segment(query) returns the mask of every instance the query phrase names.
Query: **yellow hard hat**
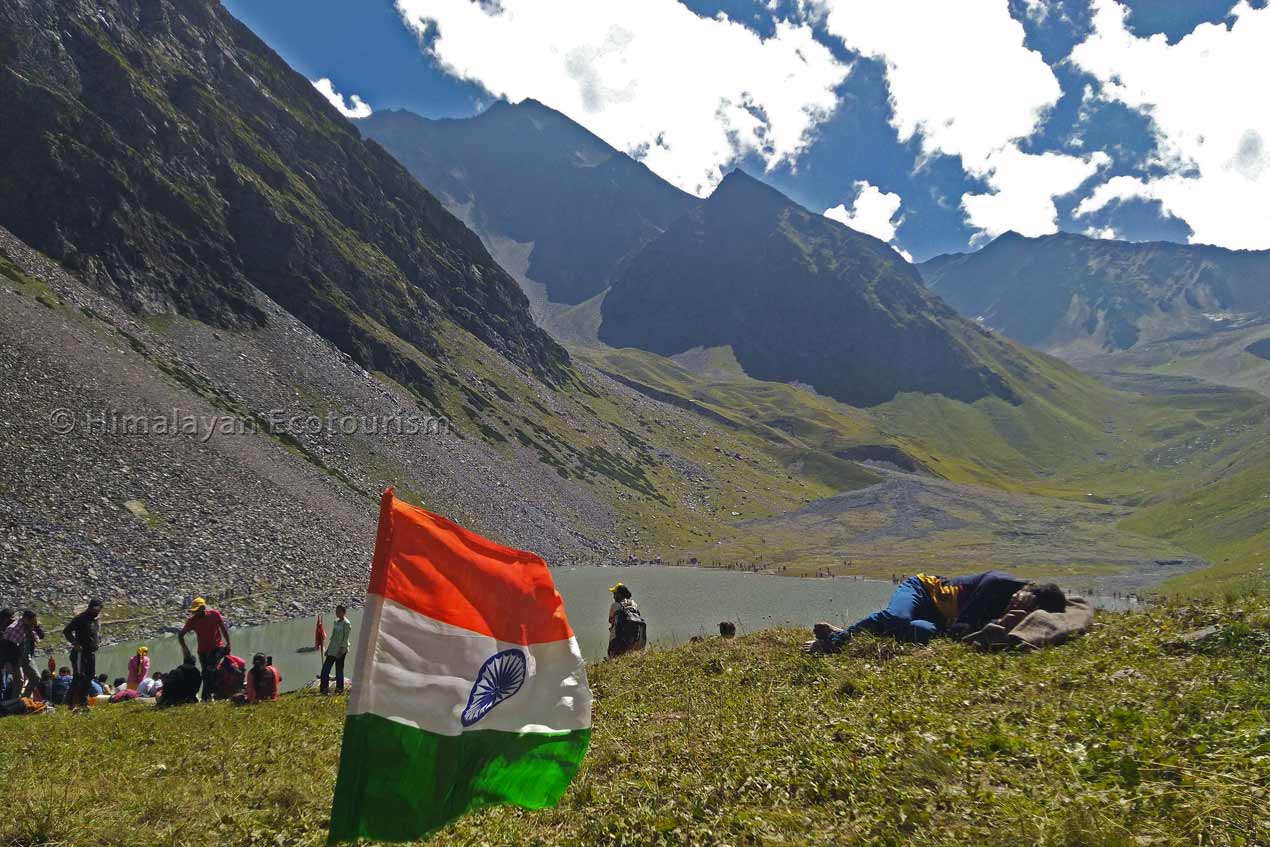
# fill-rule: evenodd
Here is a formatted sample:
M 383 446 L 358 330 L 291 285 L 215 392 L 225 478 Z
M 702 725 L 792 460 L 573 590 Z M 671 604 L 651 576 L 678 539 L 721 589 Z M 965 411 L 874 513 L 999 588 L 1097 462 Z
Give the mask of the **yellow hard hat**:
M 610 593 L 615 592 L 619 589 L 625 587 L 623 583 L 619 581 L 609 589 Z
M 198 597 L 193 600 L 190 608 L 190 612 L 195 612 L 206 607 L 206 601 L 203 597 Z

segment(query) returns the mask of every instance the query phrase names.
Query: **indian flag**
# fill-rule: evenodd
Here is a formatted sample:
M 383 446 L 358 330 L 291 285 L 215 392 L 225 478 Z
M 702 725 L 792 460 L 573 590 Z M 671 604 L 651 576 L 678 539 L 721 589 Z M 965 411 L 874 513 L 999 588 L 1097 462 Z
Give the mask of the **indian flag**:
M 536 555 L 497 545 L 439 516 L 397 500 L 390 488 L 383 496 L 370 584 L 357 650 L 357 677 L 346 720 L 330 830 L 330 843 L 362 839 L 408 841 L 435 830 L 468 811 L 492 804 L 508 803 L 534 809 L 555 805 L 576 773 L 590 740 L 591 702 L 582 655 L 545 562 Z

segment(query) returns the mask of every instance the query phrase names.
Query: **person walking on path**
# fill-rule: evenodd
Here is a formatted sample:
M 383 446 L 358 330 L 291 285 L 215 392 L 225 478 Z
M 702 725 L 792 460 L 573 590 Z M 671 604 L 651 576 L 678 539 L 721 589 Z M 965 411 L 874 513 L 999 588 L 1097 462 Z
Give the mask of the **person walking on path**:
M 20 696 L 31 696 L 41 677 L 32 664 L 33 646 L 44 634 L 35 612 L 29 609 L 23 611 L 17 620 L 12 620 L 0 634 L 0 670 L 9 675 L 8 692 L 3 692 L 5 700 Z
M 70 660 L 73 676 L 67 703 L 70 708 L 87 708 L 93 682 L 96 676 L 96 653 L 99 647 L 99 618 L 103 605 L 100 599 L 92 599 L 86 609 L 73 617 L 62 632 L 70 645 Z
M 148 654 L 148 646 L 139 646 L 133 657 L 129 660 L 126 687 L 130 690 L 137 690 L 141 682 L 148 676 L 151 664 Z
M 196 597 L 190 607 L 190 615 L 178 637 L 184 656 L 190 653 L 184 637 L 191 631 L 195 633 L 197 654 L 202 674 L 202 702 L 211 702 L 216 690 L 216 673 L 221 660 L 230 653 L 230 638 L 227 625 L 219 610 L 208 608 L 205 598 Z
M 321 672 L 320 683 L 320 693 L 325 694 L 329 693 L 330 672 L 334 667 L 336 693 L 342 693 L 344 689 L 344 668 L 350 644 L 351 632 L 351 624 L 346 615 L 346 607 L 338 604 L 335 609 L 336 619 L 332 627 Z

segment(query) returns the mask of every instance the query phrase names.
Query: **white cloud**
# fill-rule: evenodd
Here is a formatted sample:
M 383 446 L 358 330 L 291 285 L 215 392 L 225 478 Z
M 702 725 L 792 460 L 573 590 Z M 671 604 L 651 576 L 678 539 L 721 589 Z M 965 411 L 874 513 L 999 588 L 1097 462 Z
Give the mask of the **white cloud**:
M 1024 48 L 1024 28 L 1010 16 L 1006 0 L 966 0 L 957 3 L 922 0 L 824 0 L 827 9 L 826 28 L 853 50 L 885 62 L 894 113 L 893 123 L 902 142 L 918 135 L 923 153 L 961 156 L 968 170 L 986 171 L 988 157 L 1014 141 L 1032 135 L 1043 113 L 1061 97 L 1060 85 L 1039 53 Z
M 1057 232 L 1057 213 L 1054 198 L 1072 193 L 1104 166 L 1110 163 L 1110 157 L 1099 150 L 1086 159 L 1058 153 L 1027 154 L 1012 145 L 988 157 L 989 169 L 986 179 L 993 193 L 963 195 L 962 206 L 970 223 L 980 231 L 979 240 L 1013 230 L 1028 237 Z
M 1099 185 L 1076 206 L 1074 216 L 1081 217 L 1100 211 L 1110 204 L 1130 199 L 1148 197 L 1151 190 L 1142 178 L 1122 175 L 1114 177 Z
M 1117 231 L 1113 226 L 1099 227 L 1089 227 L 1084 232 L 1085 235 L 1091 238 L 1106 240 L 1114 240 L 1120 238 Z
M 1186 222 L 1193 231 L 1192 241 L 1246 249 L 1270 249 L 1270 99 L 1265 96 L 1264 81 L 1270 77 L 1270 8 L 1255 9 L 1245 0 L 1233 5 L 1234 25 L 1203 24 L 1172 46 L 1162 34 L 1140 39 L 1126 25 L 1127 10 L 1114 0 L 1093 0 L 1094 15 L 1092 35 L 1072 50 L 1071 62 L 1099 80 L 1098 97 L 1134 108 L 1151 119 L 1160 152 L 1156 165 L 1165 171 L 1162 175 L 1142 178 L 1118 176 L 1099 186 L 1077 207 L 1076 215 L 1091 214 L 1114 202 L 1134 198 L 1159 201 L 1164 211 Z
M 1043 23 L 1047 20 L 1050 10 L 1050 0 L 1024 0 L 1025 12 L 1029 18 L 1038 23 Z
M 898 218 L 902 203 L 902 197 L 896 193 L 884 192 L 867 181 L 857 181 L 854 186 L 858 193 L 850 210 L 842 203 L 823 212 L 826 217 L 886 242 L 894 242 L 897 227 L 902 221 L 902 217 Z M 911 256 L 905 251 L 896 246 L 897 250 L 911 262 Z
M 503 0 L 479 4 L 470 0 L 396 0 L 397 8 L 406 24 L 427 41 L 430 52 L 448 73 L 480 84 L 491 93 L 515 102 L 532 97 L 570 116 L 616 147 L 630 152 L 667 180 L 700 196 L 708 193 L 738 157 L 756 153 L 769 168 L 796 161 L 818 127 L 838 106 L 835 91 L 850 71 L 804 25 L 780 20 L 768 39 L 725 17 L 702 18 L 675 0 L 641 0 L 637 9 L 616 0 Z
M 323 78 L 312 82 L 317 90 L 324 95 L 331 105 L 347 118 L 356 119 L 369 117 L 373 112 L 372 108 L 357 95 L 353 94 L 350 99 L 351 105 L 347 104 L 344 97 L 336 91 L 330 79 Z
M 1035 134 L 1045 116 L 1062 94 L 1058 81 L 1039 53 L 1025 48 L 1023 26 L 1010 15 L 1007 0 L 964 0 L 956 3 L 921 0 L 821 0 L 827 30 L 853 50 L 885 64 L 896 132 L 903 143 L 917 137 L 923 156 L 959 156 L 966 173 L 989 184 L 992 194 L 967 194 L 961 203 L 969 224 L 986 236 L 1012 229 L 1030 237 L 1057 231 L 1056 197 L 1072 192 L 1104 163 L 1103 157 L 1050 153 L 1023 153 L 1019 143 Z

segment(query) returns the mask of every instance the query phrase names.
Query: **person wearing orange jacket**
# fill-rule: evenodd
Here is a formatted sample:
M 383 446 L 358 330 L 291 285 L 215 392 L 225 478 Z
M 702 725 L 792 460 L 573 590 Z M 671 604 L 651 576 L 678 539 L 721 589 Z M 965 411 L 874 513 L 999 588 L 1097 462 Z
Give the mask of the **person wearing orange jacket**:
M 247 671 L 246 692 L 245 701 L 249 704 L 254 704 L 265 700 L 276 701 L 279 696 L 282 676 L 263 653 L 256 653 L 253 657 L 251 669 Z

